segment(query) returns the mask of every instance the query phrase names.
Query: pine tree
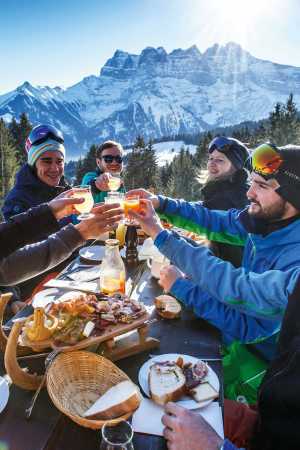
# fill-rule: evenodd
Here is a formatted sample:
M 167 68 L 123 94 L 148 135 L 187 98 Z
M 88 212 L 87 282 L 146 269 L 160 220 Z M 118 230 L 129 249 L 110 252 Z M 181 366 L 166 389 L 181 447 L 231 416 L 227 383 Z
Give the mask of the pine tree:
M 75 183 L 77 184 L 81 184 L 83 176 L 88 172 L 95 171 L 96 169 L 96 154 L 97 146 L 93 144 L 86 155 L 82 160 L 81 157 L 78 161 L 76 169 L 76 178 Z
M 127 155 L 127 163 L 125 172 L 124 177 L 124 183 L 127 191 L 128 190 L 140 187 L 145 187 L 144 167 L 145 157 L 145 153 L 146 145 L 142 136 L 138 136 L 133 146 L 132 152 Z
M 282 104 L 278 102 L 277 102 L 274 108 L 274 111 L 271 112 L 269 116 L 269 133 L 271 141 L 278 145 L 281 145 L 282 141 L 284 140 L 283 135 L 283 129 L 282 131 L 284 120 L 284 108 Z
M 25 142 L 29 134 L 32 129 L 32 126 L 28 119 L 26 114 L 22 112 L 19 123 L 14 119 L 13 119 L 9 127 L 11 133 L 14 140 L 14 144 L 16 148 L 16 156 L 18 164 L 20 165 L 24 164 L 27 160 L 27 155 L 25 149 Z
M 267 123 L 266 126 L 264 123 L 260 123 L 258 127 L 250 137 L 249 140 L 249 146 L 250 148 L 254 148 L 259 145 L 266 141 L 270 140 L 269 135 Z
M 156 154 L 152 141 L 150 140 L 148 144 L 144 148 L 142 151 L 143 171 L 143 187 L 146 189 L 150 189 L 153 191 L 157 191 L 159 181 L 158 172 L 158 166 Z
M 179 198 L 183 198 L 188 201 L 192 200 L 196 200 L 197 195 L 196 188 L 197 185 L 196 180 L 196 169 L 193 157 L 188 150 L 186 150 L 182 147 L 179 154 L 175 156 L 171 164 L 172 174 L 168 183 L 166 190 L 166 194 L 171 197 Z
M 213 138 L 211 133 L 209 132 L 208 132 L 203 135 L 198 144 L 196 150 L 194 157 L 195 163 L 199 169 L 205 169 L 207 164 L 208 154 L 208 146 L 210 142 Z
M 297 139 L 299 139 L 299 135 L 300 125 L 296 105 L 293 99 L 293 95 L 292 92 L 289 96 L 285 105 L 278 103 L 275 106 L 274 111 L 271 112 L 269 118 L 269 130 L 270 140 L 277 145 L 285 145 L 291 143 L 296 143 Z
M 11 135 L 3 119 L 0 119 L 0 184 L 1 182 L 0 191 L 1 195 L 0 198 L 3 200 L 6 195 L 13 186 L 15 176 L 18 166 L 16 159 L 16 149 L 13 144 L 13 140 Z
M 299 139 L 299 121 L 297 108 L 295 103 L 293 99 L 293 94 L 291 93 L 288 98 L 285 108 L 285 143 L 295 144 L 297 140 L 298 137 Z
M 170 163 L 166 162 L 166 164 L 160 168 L 159 169 L 159 191 L 163 193 L 164 194 L 166 194 L 166 190 L 172 174 L 172 168 Z

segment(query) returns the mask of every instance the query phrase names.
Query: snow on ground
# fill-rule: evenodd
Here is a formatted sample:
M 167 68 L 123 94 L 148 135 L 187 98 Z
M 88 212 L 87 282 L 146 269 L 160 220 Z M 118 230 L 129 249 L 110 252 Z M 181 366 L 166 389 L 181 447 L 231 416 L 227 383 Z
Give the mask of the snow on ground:
M 182 141 L 169 141 L 157 143 L 153 145 L 156 152 L 158 164 L 160 167 L 172 161 L 175 155 L 178 155 L 183 146 L 185 150 L 189 149 L 190 153 L 194 154 L 196 150 L 196 145 L 187 145 Z M 125 150 L 125 154 L 129 152 L 133 149 L 129 149 Z

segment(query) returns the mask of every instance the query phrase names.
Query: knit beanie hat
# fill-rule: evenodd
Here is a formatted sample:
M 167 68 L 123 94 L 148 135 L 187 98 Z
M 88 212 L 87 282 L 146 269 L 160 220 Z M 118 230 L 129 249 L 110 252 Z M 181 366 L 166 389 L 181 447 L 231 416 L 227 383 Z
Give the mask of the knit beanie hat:
M 64 145 L 54 140 L 50 139 L 38 145 L 32 145 L 28 151 L 27 157 L 28 159 L 28 164 L 33 167 L 35 163 L 40 156 L 47 152 L 56 151 L 60 152 L 65 160 L 65 149 Z
M 222 153 L 227 157 L 237 170 L 244 168 L 245 164 L 249 157 L 249 152 L 246 146 L 241 142 L 234 138 L 221 136 L 213 139 L 210 143 L 208 147 L 209 154 L 216 150 Z
M 276 192 L 283 198 L 290 203 L 300 212 L 300 146 L 287 145 L 287 146 L 278 148 L 283 162 L 280 166 L 278 172 L 274 176 L 280 185 L 280 187 L 276 189 Z

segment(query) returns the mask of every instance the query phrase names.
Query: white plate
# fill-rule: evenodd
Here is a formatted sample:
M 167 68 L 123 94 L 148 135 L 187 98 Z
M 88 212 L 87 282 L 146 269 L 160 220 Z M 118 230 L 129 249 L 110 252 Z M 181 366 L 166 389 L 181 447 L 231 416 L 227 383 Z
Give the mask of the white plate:
M 70 300 L 74 297 L 78 296 L 78 291 L 71 291 L 73 290 L 67 292 L 63 289 L 55 288 L 49 288 L 43 290 L 39 292 L 33 297 L 32 304 L 33 308 L 41 307 L 45 307 L 50 303 L 54 302 L 55 303 L 59 303 Z
M 79 250 L 79 254 L 83 259 L 95 262 L 101 262 L 104 256 L 105 252 L 105 246 L 100 246 L 96 245 L 89 247 L 85 247 Z M 122 258 L 126 258 L 126 250 L 127 249 L 123 248 L 120 250 L 120 254 Z M 139 249 L 139 245 L 137 248 Z
M 5 379 L 4 377 L 0 377 L 0 413 L 3 411 L 8 401 L 9 395 L 9 387 L 8 383 Z
M 93 246 L 85 247 L 80 249 L 79 252 L 80 257 L 84 258 L 86 260 L 91 261 L 98 262 L 102 261 L 103 258 L 105 253 L 105 246 L 95 245 Z
M 35 294 L 33 298 L 32 303 L 33 308 L 41 307 L 45 307 L 48 304 L 52 302 L 62 295 L 63 292 L 60 289 L 56 288 L 50 288 L 48 289 L 44 289 L 36 294 Z
M 145 394 L 150 397 L 148 378 L 149 376 L 150 367 L 154 362 L 171 361 L 176 361 L 179 357 L 183 358 L 184 363 L 190 363 L 194 364 L 198 362 L 199 358 L 187 355 L 175 354 L 164 354 L 155 356 L 147 361 L 143 364 L 139 371 L 138 377 L 139 383 Z M 179 405 L 188 409 L 195 409 L 206 406 L 211 403 L 213 399 L 202 402 L 197 402 L 189 397 L 185 396 L 176 402 Z M 208 366 L 209 370 L 205 380 L 209 382 L 214 389 L 219 392 L 220 385 L 218 377 L 214 371 Z

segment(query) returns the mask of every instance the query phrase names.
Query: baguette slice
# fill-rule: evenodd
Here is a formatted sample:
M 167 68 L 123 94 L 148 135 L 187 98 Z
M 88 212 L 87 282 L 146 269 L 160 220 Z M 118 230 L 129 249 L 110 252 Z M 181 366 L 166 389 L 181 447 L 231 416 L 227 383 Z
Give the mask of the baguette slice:
M 139 407 L 141 400 L 141 395 L 138 387 L 134 383 L 129 380 L 125 380 L 110 388 L 82 415 L 84 417 L 91 419 L 112 419 L 120 416 L 126 413 L 135 411 Z
M 167 319 L 174 319 L 179 317 L 181 312 L 181 306 L 179 302 L 173 297 L 169 295 L 161 295 L 157 297 L 156 297 L 154 301 L 155 306 L 157 310 L 158 314 Z
M 149 375 L 149 389 L 151 397 L 154 402 L 158 404 L 163 405 L 170 401 L 176 401 L 186 393 L 185 381 L 185 377 L 181 368 L 174 362 L 170 362 L 168 366 L 163 365 L 158 363 L 153 364 L 150 368 Z
M 210 384 L 209 382 L 204 382 L 202 383 L 201 383 L 196 387 L 190 390 L 189 393 L 193 398 L 196 402 L 201 402 L 213 399 L 218 398 L 219 394 Z

